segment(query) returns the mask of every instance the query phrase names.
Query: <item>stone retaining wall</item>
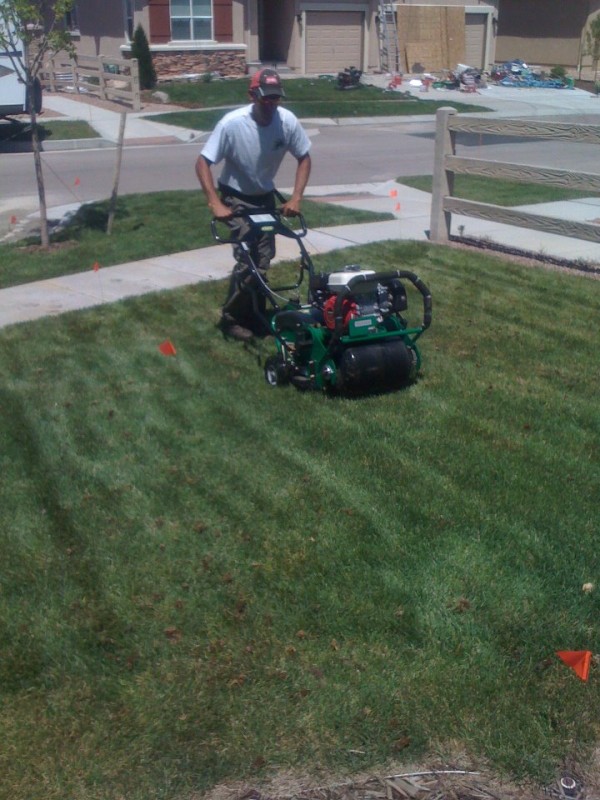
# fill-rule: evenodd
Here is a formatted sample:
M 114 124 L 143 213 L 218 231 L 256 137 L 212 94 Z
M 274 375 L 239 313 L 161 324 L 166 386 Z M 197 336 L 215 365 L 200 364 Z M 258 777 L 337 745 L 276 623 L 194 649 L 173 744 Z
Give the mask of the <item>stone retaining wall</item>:
M 202 74 L 210 72 L 217 72 L 226 77 L 240 77 L 246 75 L 246 67 L 245 52 L 239 52 L 228 50 L 211 50 L 202 51 L 174 50 L 153 52 L 152 57 L 158 81 L 168 80 L 191 74 Z

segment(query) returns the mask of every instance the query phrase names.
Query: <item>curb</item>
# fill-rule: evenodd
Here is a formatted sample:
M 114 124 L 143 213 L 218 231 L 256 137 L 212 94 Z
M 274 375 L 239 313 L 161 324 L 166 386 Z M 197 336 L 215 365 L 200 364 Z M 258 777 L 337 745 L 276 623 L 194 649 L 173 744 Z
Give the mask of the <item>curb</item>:
M 103 138 L 88 138 L 84 139 L 71 139 L 57 140 L 53 142 L 47 141 L 42 142 L 42 151 L 49 151 L 74 150 L 115 147 L 116 144 Z

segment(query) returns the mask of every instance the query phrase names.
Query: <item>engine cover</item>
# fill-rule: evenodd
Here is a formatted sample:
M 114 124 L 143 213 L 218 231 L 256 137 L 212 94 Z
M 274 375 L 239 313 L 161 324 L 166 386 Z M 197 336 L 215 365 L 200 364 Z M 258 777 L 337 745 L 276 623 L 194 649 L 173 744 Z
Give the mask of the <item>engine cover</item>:
M 338 293 L 346 288 L 350 280 L 361 274 L 362 276 L 368 277 L 375 274 L 374 270 L 349 267 L 345 270 L 329 274 L 328 279 L 328 290 L 334 293 Z

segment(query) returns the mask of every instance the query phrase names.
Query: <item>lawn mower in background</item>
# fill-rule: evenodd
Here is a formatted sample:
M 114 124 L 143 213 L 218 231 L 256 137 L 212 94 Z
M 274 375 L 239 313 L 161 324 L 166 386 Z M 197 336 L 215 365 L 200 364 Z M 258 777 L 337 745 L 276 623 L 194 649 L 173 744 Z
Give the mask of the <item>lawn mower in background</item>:
M 334 394 L 357 395 L 400 389 L 414 381 L 421 367 L 421 358 L 416 342 L 432 322 L 432 300 L 430 291 L 417 275 L 406 270 L 377 271 L 352 264 L 332 273 L 317 273 L 303 241 L 308 231 L 302 214 L 293 218 L 297 227 L 277 210 L 240 211 L 234 216 L 243 218 L 245 234 L 237 241 L 244 278 L 244 290 L 251 292 L 253 307 L 265 335 L 274 336 L 276 352 L 267 358 L 264 367 L 265 380 L 272 386 L 292 385 L 299 389 L 315 389 Z M 299 249 L 298 273 L 291 285 L 274 287 L 261 275 L 251 255 L 251 243 L 254 237 L 267 232 L 295 240 Z M 407 320 L 408 300 L 407 287 L 410 283 L 414 289 L 410 294 L 421 298 L 422 316 L 420 323 L 410 326 Z M 217 220 L 212 220 L 211 227 L 215 241 L 233 244 L 231 238 L 223 238 L 219 233 Z M 304 282 L 306 286 L 306 301 L 301 303 L 300 290 Z
M 350 66 L 345 68 L 337 74 L 336 81 L 336 88 L 340 90 L 353 89 L 362 86 L 361 79 L 363 72 L 354 66 Z

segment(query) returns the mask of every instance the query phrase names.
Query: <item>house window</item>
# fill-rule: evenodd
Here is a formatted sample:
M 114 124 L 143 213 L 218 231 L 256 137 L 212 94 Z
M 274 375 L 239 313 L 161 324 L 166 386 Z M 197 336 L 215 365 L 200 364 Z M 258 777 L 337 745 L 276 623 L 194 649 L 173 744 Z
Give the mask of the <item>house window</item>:
M 171 0 L 171 36 L 173 40 L 212 40 L 212 0 Z

